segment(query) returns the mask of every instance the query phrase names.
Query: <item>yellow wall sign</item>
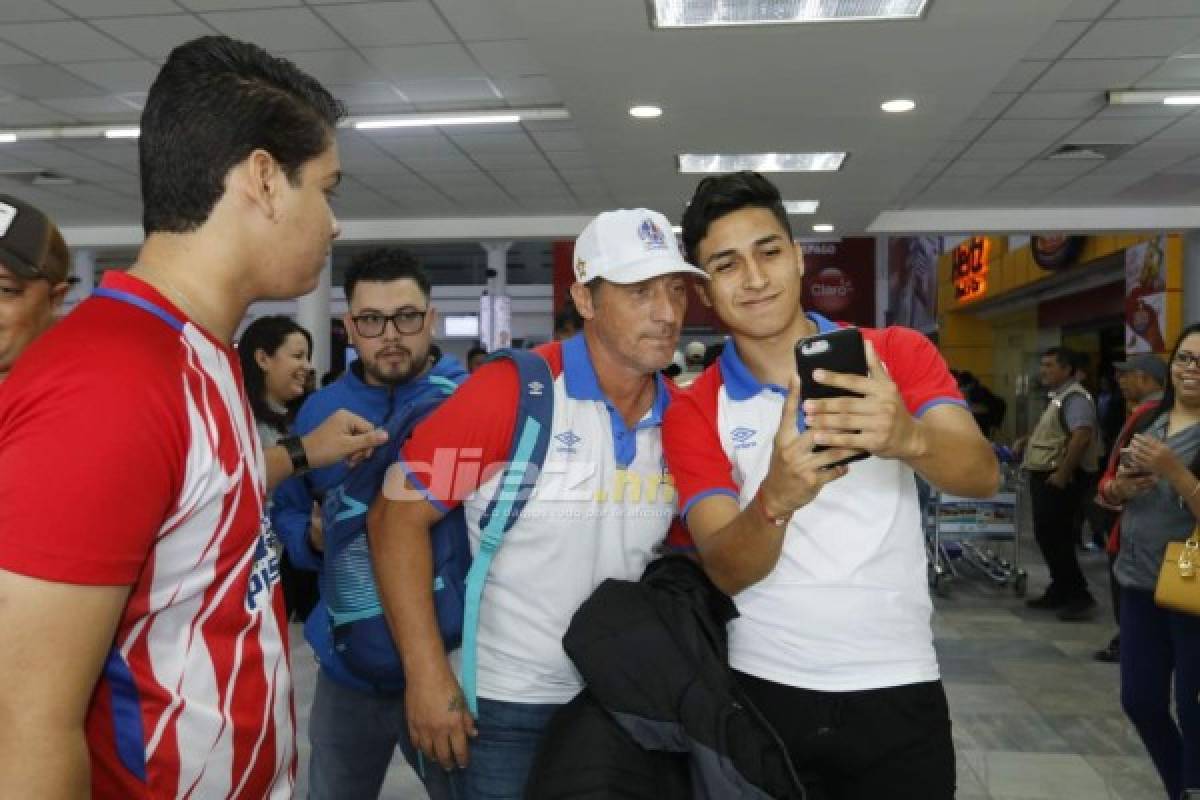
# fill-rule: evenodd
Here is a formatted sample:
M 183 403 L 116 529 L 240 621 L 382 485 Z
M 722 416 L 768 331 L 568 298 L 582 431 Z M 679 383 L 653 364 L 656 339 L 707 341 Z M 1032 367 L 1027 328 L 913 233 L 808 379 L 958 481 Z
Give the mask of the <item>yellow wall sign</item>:
M 989 239 L 985 237 L 971 237 L 956 248 L 952 255 L 951 273 L 957 301 L 961 303 L 976 299 L 986 294 L 988 286 L 988 276 L 990 249 Z

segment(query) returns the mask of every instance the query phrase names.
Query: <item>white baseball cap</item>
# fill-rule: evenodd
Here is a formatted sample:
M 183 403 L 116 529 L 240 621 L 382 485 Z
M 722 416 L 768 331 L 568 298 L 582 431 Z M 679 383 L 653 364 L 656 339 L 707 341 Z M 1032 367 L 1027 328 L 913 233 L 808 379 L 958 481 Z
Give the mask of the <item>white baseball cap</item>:
M 590 222 L 576 240 L 574 252 L 574 270 L 576 279 L 583 284 L 599 277 L 617 284 L 630 284 L 673 273 L 684 273 L 706 278 L 708 274 L 684 261 L 669 222 L 662 213 L 640 208 L 602 212 Z

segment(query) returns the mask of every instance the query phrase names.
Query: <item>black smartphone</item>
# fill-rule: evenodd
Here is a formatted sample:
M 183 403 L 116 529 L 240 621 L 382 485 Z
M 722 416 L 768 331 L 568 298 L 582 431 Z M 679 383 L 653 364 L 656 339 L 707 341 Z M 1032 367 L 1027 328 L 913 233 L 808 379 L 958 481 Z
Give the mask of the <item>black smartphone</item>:
M 862 335 L 857 328 L 843 328 L 838 330 L 801 339 L 795 346 L 795 357 L 797 372 L 802 382 L 802 399 L 822 399 L 861 396 L 853 392 L 814 381 L 813 372 L 818 369 L 845 374 L 869 375 Z M 843 460 L 832 466 L 842 465 L 867 458 L 869 454 L 862 452 Z M 825 450 L 829 448 L 818 445 L 813 451 Z

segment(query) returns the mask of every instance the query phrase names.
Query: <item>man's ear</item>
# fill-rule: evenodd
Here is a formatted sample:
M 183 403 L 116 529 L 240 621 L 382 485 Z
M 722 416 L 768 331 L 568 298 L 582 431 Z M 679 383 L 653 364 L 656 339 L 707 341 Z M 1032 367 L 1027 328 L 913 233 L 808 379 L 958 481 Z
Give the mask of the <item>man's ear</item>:
M 596 313 L 592 290 L 583 283 L 577 282 L 571 286 L 570 292 L 576 309 L 584 320 L 590 320 L 594 318 Z
M 60 309 L 70 288 L 70 284 L 66 282 L 62 282 L 52 286 L 49 295 L 49 299 L 52 312 L 57 313 Z
M 233 193 L 246 205 L 257 210 L 270 220 L 275 221 L 279 213 L 279 201 L 282 188 L 281 182 L 287 179 L 277 161 L 266 151 L 260 148 L 253 151 L 240 163 L 234 166 L 226 178 L 226 193 Z

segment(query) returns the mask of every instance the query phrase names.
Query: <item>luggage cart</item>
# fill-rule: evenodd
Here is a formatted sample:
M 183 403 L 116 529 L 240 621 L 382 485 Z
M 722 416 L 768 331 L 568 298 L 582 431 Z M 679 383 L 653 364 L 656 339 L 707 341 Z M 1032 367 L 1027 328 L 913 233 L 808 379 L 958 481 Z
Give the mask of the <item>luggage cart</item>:
M 1027 589 L 1027 572 L 1021 568 L 1019 522 L 1026 493 L 1020 473 L 1015 465 L 1001 464 L 1002 480 L 1000 491 L 988 499 L 964 498 L 930 489 L 925 495 L 925 522 L 929 585 L 938 596 L 949 596 L 951 584 L 969 572 L 1002 587 L 1011 587 L 1016 595 L 1023 597 Z

